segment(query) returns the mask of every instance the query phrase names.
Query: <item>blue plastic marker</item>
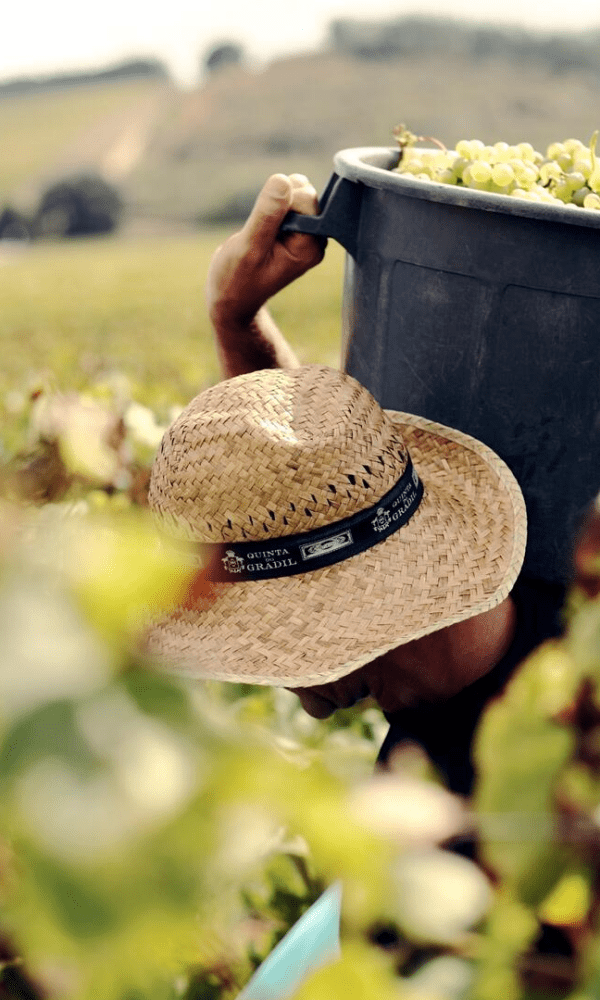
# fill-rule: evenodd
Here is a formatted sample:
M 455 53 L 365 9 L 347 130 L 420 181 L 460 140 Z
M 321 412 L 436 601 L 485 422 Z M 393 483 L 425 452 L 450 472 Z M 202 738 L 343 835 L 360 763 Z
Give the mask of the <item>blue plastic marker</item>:
M 336 960 L 340 955 L 340 939 L 339 934 L 342 888 L 338 881 L 324 892 L 293 926 L 256 971 L 253 977 L 238 996 L 238 1000 L 283 1000 L 292 996 L 306 978 L 318 969 Z

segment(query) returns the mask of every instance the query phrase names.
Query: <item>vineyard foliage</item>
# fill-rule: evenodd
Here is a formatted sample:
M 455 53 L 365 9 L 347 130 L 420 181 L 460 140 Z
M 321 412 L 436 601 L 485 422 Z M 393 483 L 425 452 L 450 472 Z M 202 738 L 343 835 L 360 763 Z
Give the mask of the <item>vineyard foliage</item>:
M 413 746 L 400 749 L 388 773 L 374 773 L 374 762 L 387 725 L 370 702 L 319 723 L 303 713 L 295 696 L 283 690 L 177 679 L 159 671 L 144 653 L 143 632 L 148 615 L 177 603 L 188 583 L 189 568 L 160 546 L 145 502 L 150 463 L 169 414 L 155 412 L 125 390 L 126 380 L 113 378 L 98 391 L 62 393 L 38 386 L 24 394 L 0 476 L 0 996 L 89 1000 L 234 1000 L 275 945 L 329 885 L 342 884 L 341 959 L 308 976 L 296 994 L 299 1000 L 399 1000 L 530 1000 L 541 997 L 593 1000 L 600 990 L 600 701 L 596 692 L 600 674 L 600 513 L 593 512 L 577 551 L 577 574 L 565 613 L 565 636 L 536 650 L 485 715 L 475 744 L 478 778 L 472 803 L 449 795 L 425 758 Z

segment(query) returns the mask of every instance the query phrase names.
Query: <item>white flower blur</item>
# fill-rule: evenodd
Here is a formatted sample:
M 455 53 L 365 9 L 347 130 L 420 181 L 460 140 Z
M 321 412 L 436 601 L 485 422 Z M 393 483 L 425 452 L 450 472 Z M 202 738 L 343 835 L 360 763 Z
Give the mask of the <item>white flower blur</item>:
M 407 844 L 433 844 L 445 840 L 461 831 L 465 824 L 465 812 L 461 800 L 438 785 L 408 775 L 396 774 L 385 774 L 375 776 L 358 786 L 352 794 L 350 802 L 351 813 L 356 821 L 366 826 L 376 834 Z
M 487 878 L 480 868 L 468 859 L 444 850 L 433 848 L 428 850 L 408 851 L 398 859 L 394 873 L 394 884 L 397 896 L 396 918 L 403 931 L 412 939 L 423 943 L 456 944 L 484 917 L 492 902 L 492 888 Z

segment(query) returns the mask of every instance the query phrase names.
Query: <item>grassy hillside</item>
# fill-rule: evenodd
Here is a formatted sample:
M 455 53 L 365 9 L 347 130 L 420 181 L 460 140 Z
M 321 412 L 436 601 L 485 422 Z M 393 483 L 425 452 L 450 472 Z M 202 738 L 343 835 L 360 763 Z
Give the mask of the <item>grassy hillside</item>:
M 541 66 L 520 66 L 499 60 L 466 61 L 461 57 L 433 54 L 387 61 L 368 61 L 330 54 L 311 54 L 275 62 L 259 74 L 237 68 L 217 76 L 203 89 L 182 95 L 178 108 L 155 132 L 153 142 L 129 180 L 129 192 L 134 201 L 174 215 L 208 211 L 227 200 L 232 192 L 254 192 L 270 172 L 299 170 L 307 174 L 322 188 L 328 176 L 335 151 L 355 145 L 392 145 L 391 130 L 398 122 L 407 122 L 413 130 L 436 136 L 451 145 L 462 137 L 478 137 L 486 141 L 529 141 L 543 150 L 549 142 L 572 135 L 587 140 L 599 123 L 600 79 L 592 74 L 566 72 L 557 74 Z
M 152 96 L 164 92 L 168 85 L 161 81 L 149 80 L 123 81 L 95 83 L 46 92 L 16 95 L 10 94 L 0 95 L 0 134 L 2 138 L 2 154 L 0 158 L 0 204 L 7 199 L 27 202 L 45 178 L 82 164 L 98 164 L 112 143 L 116 141 L 129 120 L 135 120 L 139 108 Z
M 462 137 L 530 141 L 539 148 L 571 135 L 587 140 L 599 121 L 600 78 L 589 71 L 553 72 L 547 67 L 490 59 L 469 60 L 450 53 L 429 53 L 386 60 L 368 60 L 322 52 L 276 61 L 259 73 L 238 66 L 213 76 L 203 88 L 184 92 L 162 81 L 100 83 L 41 94 L 0 97 L 0 131 L 4 139 L 0 168 L 0 198 L 33 199 L 42 182 L 84 166 L 107 171 L 117 158 L 117 179 L 134 212 L 141 216 L 186 220 L 214 211 L 236 194 L 247 205 L 267 175 L 274 171 L 302 171 L 322 189 L 330 172 L 335 151 L 354 145 L 390 145 L 393 125 L 404 121 L 415 131 L 437 136 L 450 145 Z

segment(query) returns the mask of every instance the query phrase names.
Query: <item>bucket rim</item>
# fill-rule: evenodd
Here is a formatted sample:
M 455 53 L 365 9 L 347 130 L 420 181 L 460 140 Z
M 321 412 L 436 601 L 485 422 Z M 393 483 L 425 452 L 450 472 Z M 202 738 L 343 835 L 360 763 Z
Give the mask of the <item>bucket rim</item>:
M 600 211 L 560 203 L 555 206 L 547 203 L 532 202 L 500 194 L 479 191 L 433 181 L 417 180 L 410 176 L 394 172 L 400 157 L 399 147 L 357 147 L 340 150 L 334 155 L 334 163 L 337 174 L 349 180 L 362 183 L 369 187 L 381 190 L 388 190 L 407 197 L 516 216 L 552 223 L 562 223 L 590 228 L 600 228 Z

